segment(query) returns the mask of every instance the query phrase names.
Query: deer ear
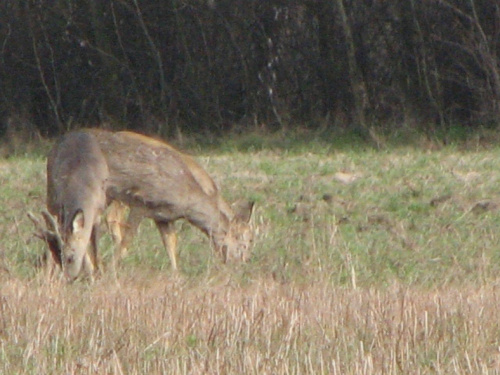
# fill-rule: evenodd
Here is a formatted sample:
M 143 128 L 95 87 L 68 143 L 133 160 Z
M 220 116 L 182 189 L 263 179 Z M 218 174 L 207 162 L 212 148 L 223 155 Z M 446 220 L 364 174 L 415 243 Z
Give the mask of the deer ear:
M 76 211 L 75 215 L 74 215 L 71 223 L 72 233 L 77 233 L 82 230 L 83 230 L 85 223 L 84 215 L 82 210 L 80 209 Z
M 239 202 L 234 204 L 233 207 L 234 212 L 235 210 L 234 220 L 242 222 L 247 223 L 249 222 L 252 216 L 254 208 L 255 202 L 253 201 L 250 201 L 246 202 Z

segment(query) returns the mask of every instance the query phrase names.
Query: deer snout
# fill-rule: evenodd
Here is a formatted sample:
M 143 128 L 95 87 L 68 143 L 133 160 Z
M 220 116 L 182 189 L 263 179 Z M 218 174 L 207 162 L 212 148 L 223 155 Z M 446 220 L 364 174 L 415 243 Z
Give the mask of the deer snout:
M 221 248 L 222 257 L 224 263 L 234 263 L 247 262 L 250 258 L 251 254 L 249 246 L 247 243 L 242 244 L 242 243 L 233 242 L 233 243 L 223 245 Z
M 63 258 L 63 268 L 65 276 L 68 282 L 72 282 L 76 280 L 79 275 L 82 268 L 83 258 L 84 257 L 77 252 L 73 250 L 66 252 Z

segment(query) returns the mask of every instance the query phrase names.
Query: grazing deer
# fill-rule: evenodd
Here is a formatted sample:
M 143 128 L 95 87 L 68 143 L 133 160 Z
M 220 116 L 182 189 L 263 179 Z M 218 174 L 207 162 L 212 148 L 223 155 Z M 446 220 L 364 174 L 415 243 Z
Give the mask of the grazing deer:
M 247 260 L 250 255 L 250 245 L 253 239 L 253 233 L 249 224 L 253 206 L 253 202 L 235 212 L 222 198 L 217 187 L 206 171 L 190 157 L 164 142 L 136 133 L 125 131 L 115 133 L 96 129 L 86 130 L 94 135 L 106 159 L 110 173 L 107 192 L 108 201 L 116 201 L 124 204 L 113 203 L 108 213 L 107 220 L 113 235 L 118 243 L 114 259 L 121 258 L 125 253 L 142 219 L 146 217 L 154 220 L 170 258 L 172 269 L 177 270 L 176 250 L 177 244 L 174 222 L 179 219 L 185 219 L 200 229 L 211 238 L 216 250 L 222 257 L 224 261 Z M 128 205 L 130 209 L 127 224 L 121 225 L 125 210 Z
M 91 276 L 97 265 L 97 231 L 101 214 L 106 205 L 106 186 L 109 173 L 106 161 L 93 135 L 82 130 L 65 134 L 51 150 L 47 162 L 47 208 L 57 224 L 56 232 L 59 242 L 55 245 L 49 245 L 54 258 L 62 267 L 69 281 L 76 279 L 82 269 Z M 92 247 L 90 257 L 87 251 L 89 241 Z M 50 220 L 47 213 L 44 214 L 47 224 Z

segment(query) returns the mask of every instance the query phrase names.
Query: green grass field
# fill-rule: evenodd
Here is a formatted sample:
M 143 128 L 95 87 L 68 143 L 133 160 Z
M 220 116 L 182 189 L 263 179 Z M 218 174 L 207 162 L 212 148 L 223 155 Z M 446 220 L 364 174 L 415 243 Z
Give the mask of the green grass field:
M 0 251 L 0 374 L 151 374 L 156 373 L 203 374 L 500 374 L 500 148 L 476 149 L 449 146 L 435 151 L 414 147 L 395 147 L 379 151 L 368 148 L 333 147 L 319 141 L 293 148 L 250 147 L 242 153 L 231 147 L 196 152 L 196 158 L 216 180 L 228 202 L 241 198 L 254 199 L 257 205 L 253 222 L 257 236 L 252 259 L 243 265 L 225 265 L 212 253 L 208 239 L 187 223 L 178 222 L 180 274 L 171 273 L 168 258 L 152 223 L 144 221 L 129 253 L 118 270 L 117 281 L 107 270 L 113 253 L 110 237 L 105 233 L 101 240 L 102 275 L 92 284 L 82 281 L 67 285 L 57 277 L 51 280 L 36 264 L 45 244 L 31 236 L 33 228 L 25 213 L 41 211 L 45 198 L 45 159 L 40 156 L 19 156 L 0 162 L 0 229 L 2 240 Z

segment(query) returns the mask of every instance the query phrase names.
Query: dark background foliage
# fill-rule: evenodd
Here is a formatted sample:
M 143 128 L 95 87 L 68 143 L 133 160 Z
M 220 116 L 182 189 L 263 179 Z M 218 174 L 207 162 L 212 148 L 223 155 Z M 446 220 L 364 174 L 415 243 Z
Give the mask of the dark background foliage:
M 269 129 L 322 126 L 352 128 L 380 124 L 389 129 L 403 124 L 418 127 L 448 126 L 456 122 L 471 127 L 496 125 L 500 114 L 500 3 L 492 0 L 266 0 L 0 0 L 0 133 L 5 137 L 10 128 L 27 123 L 41 135 L 53 135 L 75 127 L 104 124 L 109 127 L 134 129 L 167 135 L 178 129 L 187 132 L 209 131 L 218 134 L 230 130 L 244 131 L 255 127 Z

